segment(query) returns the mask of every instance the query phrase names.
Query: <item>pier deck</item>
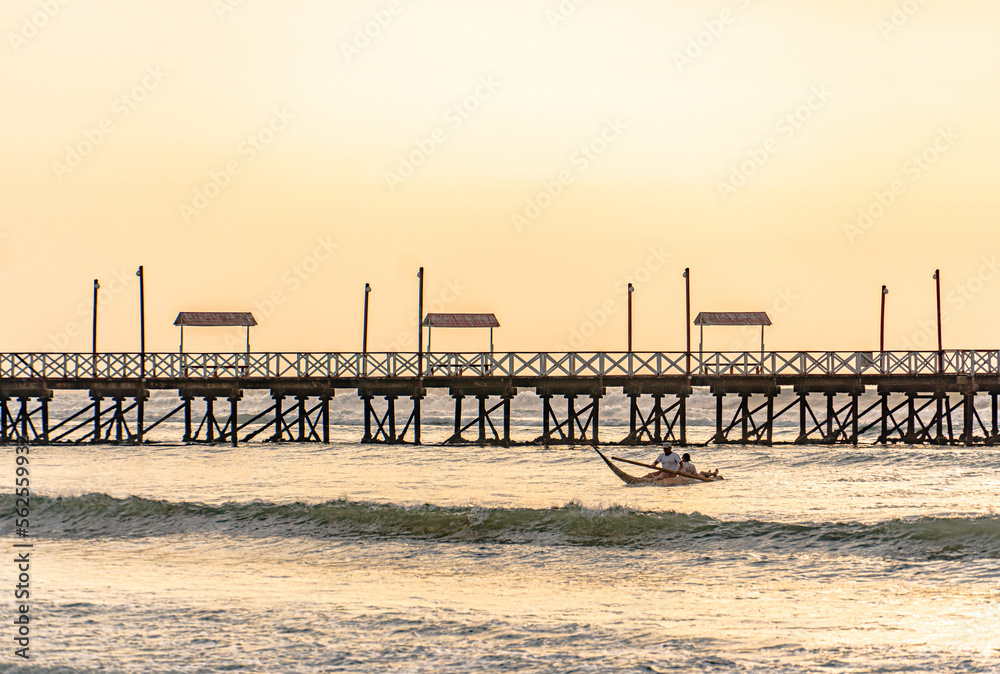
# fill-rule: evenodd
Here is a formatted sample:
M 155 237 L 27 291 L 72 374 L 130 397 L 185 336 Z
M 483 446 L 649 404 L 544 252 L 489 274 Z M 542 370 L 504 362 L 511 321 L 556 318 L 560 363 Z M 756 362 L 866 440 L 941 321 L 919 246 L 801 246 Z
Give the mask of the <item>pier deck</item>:
M 355 393 L 364 403 L 364 442 L 420 443 L 421 402 L 429 389 L 446 389 L 455 401 L 455 431 L 447 442 L 510 445 L 511 399 L 519 392 L 534 392 L 544 403 L 540 444 L 600 444 L 600 400 L 611 389 L 630 397 L 630 433 L 615 443 L 649 444 L 667 441 L 687 445 L 687 399 L 696 390 L 707 390 L 716 398 L 714 443 L 772 444 L 775 421 L 785 415 L 798 415 L 798 443 L 857 443 L 861 435 L 877 430 L 879 443 L 1000 444 L 997 401 L 1000 394 L 1000 351 L 949 350 L 924 352 L 686 352 L 344 353 L 8 353 L 0 354 L 0 442 L 143 442 L 145 433 L 175 415 L 184 414 L 183 442 L 236 442 L 255 439 L 329 442 L 329 402 L 338 391 Z M 253 429 L 239 423 L 238 404 L 245 390 L 268 390 L 275 404 L 252 420 L 265 426 Z M 92 403 L 64 420 L 50 419 L 49 406 L 55 391 L 87 390 Z M 165 417 L 147 420 L 144 407 L 150 390 L 176 390 L 181 404 Z M 779 410 L 774 403 L 783 388 L 795 394 L 795 400 Z M 989 396 L 990 411 L 985 422 L 975 404 L 978 396 Z M 205 411 L 196 428 L 191 402 L 204 401 Z M 462 415 L 464 398 L 476 398 L 472 419 Z M 878 401 L 861 410 L 861 394 L 877 392 Z M 216 402 L 226 401 L 229 413 L 216 416 Z

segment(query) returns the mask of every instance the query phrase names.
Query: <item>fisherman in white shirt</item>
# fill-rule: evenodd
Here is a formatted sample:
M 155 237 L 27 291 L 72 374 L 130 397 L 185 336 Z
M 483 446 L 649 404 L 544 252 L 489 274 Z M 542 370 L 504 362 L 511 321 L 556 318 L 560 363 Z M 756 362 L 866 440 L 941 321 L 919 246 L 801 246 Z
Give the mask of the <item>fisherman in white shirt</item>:
M 653 466 L 658 464 L 663 468 L 671 471 L 678 472 L 681 464 L 681 459 L 677 454 L 672 452 L 671 444 L 664 442 L 663 451 L 653 462 Z M 657 471 L 646 476 L 649 477 L 660 477 L 665 479 L 675 477 L 673 474 Z

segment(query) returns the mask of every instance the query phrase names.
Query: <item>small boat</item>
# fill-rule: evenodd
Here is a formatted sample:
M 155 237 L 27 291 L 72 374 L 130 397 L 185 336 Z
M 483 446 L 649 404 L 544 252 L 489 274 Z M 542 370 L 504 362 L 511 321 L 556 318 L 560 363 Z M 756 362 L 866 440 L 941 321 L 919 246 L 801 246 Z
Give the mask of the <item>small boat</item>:
M 692 477 L 677 475 L 668 478 L 660 477 L 637 477 L 629 474 L 622 470 L 598 449 L 594 448 L 599 455 L 612 471 L 623 481 L 628 484 L 651 484 L 659 486 L 676 486 L 709 481 L 716 481 L 716 478 L 712 478 Z

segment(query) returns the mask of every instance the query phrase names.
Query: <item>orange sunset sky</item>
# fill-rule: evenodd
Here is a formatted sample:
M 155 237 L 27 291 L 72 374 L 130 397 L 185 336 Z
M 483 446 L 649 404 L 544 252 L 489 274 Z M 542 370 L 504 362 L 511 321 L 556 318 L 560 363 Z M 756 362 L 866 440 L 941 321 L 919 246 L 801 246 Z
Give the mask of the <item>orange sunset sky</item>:
M 178 310 L 250 310 L 257 316 L 253 350 L 360 350 L 364 283 L 373 285 L 369 349 L 414 350 L 418 266 L 426 267 L 426 310 L 497 313 L 497 350 L 625 350 L 625 284 L 634 282 L 636 350 L 684 350 L 684 267 L 691 267 L 693 311 L 769 311 L 768 349 L 877 349 L 880 287 L 889 285 L 886 347 L 935 348 L 933 271 L 941 268 L 945 348 L 1000 348 L 1000 5 L 982 0 L 844 0 L 834 3 L 770 0 L 409 1 L 231 0 L 5 0 L 0 11 L 0 96 L 0 276 L 4 283 L 0 351 L 90 351 L 91 282 L 101 279 L 100 350 L 138 350 L 138 264 L 146 269 L 147 351 L 176 351 Z M 200 330 L 184 335 L 189 350 L 242 349 L 240 332 Z M 755 349 L 757 333 L 716 329 L 707 334 L 706 349 Z M 485 333 L 436 331 L 434 349 L 485 350 Z

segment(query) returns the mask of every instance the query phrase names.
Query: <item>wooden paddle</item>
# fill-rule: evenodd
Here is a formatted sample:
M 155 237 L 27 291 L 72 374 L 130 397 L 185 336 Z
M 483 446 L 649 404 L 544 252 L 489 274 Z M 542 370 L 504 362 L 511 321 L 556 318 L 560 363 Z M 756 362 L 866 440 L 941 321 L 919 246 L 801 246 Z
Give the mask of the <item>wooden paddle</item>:
M 667 473 L 682 477 L 686 477 L 708 482 L 715 481 L 713 478 L 706 478 L 699 475 L 693 475 L 685 473 L 682 473 L 648 464 L 612 456 L 613 460 L 627 463 L 642 467 Z

